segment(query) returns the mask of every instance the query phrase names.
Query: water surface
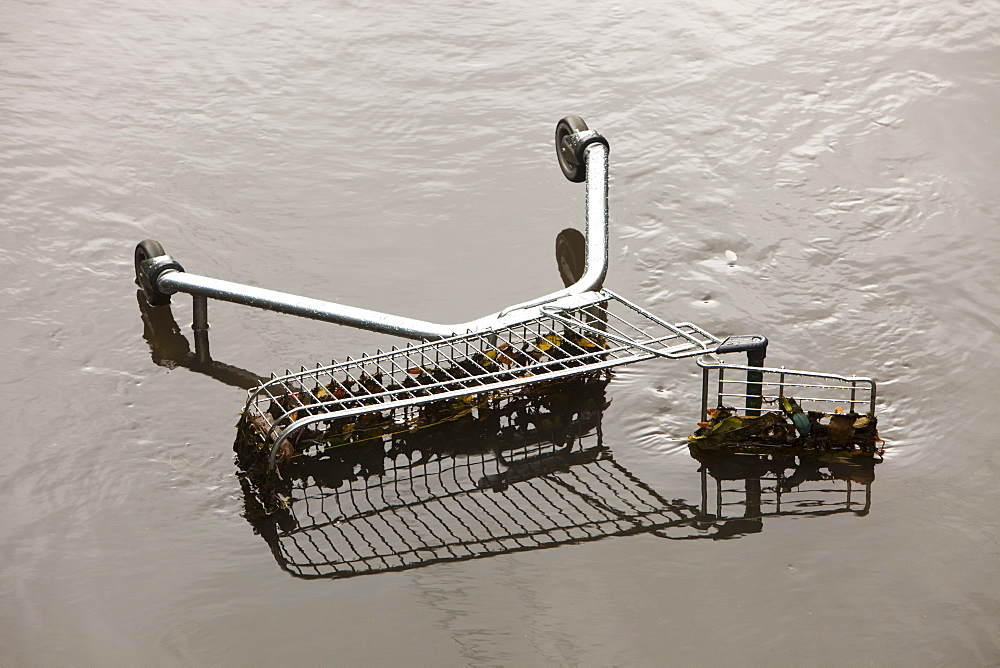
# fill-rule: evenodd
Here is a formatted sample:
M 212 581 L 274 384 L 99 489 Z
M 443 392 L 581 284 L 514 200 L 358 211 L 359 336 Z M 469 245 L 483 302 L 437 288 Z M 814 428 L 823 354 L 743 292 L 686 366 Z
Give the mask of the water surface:
M 0 284 L 5 446 L 0 495 L 0 661 L 14 665 L 411 663 L 448 664 L 584 663 L 984 665 L 1000 656 L 996 436 L 990 428 L 1000 367 L 998 139 L 998 5 L 994 2 L 612 4 L 448 3 L 393 8 L 367 3 L 9 2 L 0 7 Z M 559 229 L 582 224 L 583 191 L 558 173 L 550 144 L 555 120 L 577 112 L 611 141 L 612 258 L 608 286 L 672 321 L 690 320 L 718 333 L 765 333 L 771 363 L 874 376 L 880 383 L 879 413 L 887 446 L 866 516 L 767 517 L 761 532 L 726 541 L 672 541 L 640 534 L 338 581 L 290 578 L 245 520 L 231 444 L 245 391 L 202 374 L 154 364 L 131 282 L 133 246 L 143 238 L 157 238 L 189 271 L 431 320 L 460 322 L 559 287 L 551 246 Z M 611 383 L 603 434 L 618 463 L 668 499 L 700 499 L 699 468 L 681 441 L 696 422 L 699 381 L 692 363 L 653 362 L 620 372 Z M 259 375 L 351 355 L 391 342 L 386 337 L 222 304 L 211 305 L 214 357 Z M 191 317 L 189 300 L 177 298 L 172 313 L 185 330 Z

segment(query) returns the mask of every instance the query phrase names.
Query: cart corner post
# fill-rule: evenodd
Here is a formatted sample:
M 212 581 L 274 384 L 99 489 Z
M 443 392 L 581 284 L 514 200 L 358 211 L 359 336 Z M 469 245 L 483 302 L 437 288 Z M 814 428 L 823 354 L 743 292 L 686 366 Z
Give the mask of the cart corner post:
M 747 367 L 763 368 L 769 339 L 761 335 L 730 336 L 716 349 L 715 353 L 747 352 Z M 750 416 L 757 416 L 761 414 L 763 387 L 763 372 L 755 369 L 746 369 L 746 397 L 745 402 L 746 414 Z

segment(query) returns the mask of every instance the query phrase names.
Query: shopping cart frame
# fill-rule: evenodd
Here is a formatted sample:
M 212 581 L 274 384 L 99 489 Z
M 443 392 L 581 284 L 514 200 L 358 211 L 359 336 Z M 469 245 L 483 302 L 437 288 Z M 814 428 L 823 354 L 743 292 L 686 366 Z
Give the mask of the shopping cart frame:
M 567 304 L 575 307 L 574 297 L 591 294 L 601 289 L 608 270 L 608 167 L 609 144 L 603 136 L 592 130 L 578 116 L 567 116 L 558 122 L 555 137 L 558 162 L 567 180 L 586 183 L 583 271 L 572 285 L 546 295 L 510 306 L 492 314 L 463 323 L 441 324 L 194 274 L 186 271 L 178 261 L 166 253 L 159 242 L 148 240 L 140 242 L 135 249 L 136 280 L 149 303 L 154 306 L 169 304 L 172 294 L 185 293 L 193 296 L 193 328 L 197 345 L 207 348 L 208 298 L 398 336 L 409 339 L 430 341 L 463 334 L 491 331 L 537 317 L 544 307 L 557 309 Z M 748 337 L 745 342 L 730 341 L 720 352 L 732 352 L 735 345 L 741 350 L 764 350 L 766 339 Z
M 156 240 L 140 241 L 135 250 L 136 281 L 150 306 L 168 305 L 173 294 L 185 293 L 193 296 L 193 325 L 196 356 L 208 360 L 208 298 L 399 336 L 420 343 L 330 364 L 277 375 L 250 391 L 245 411 L 271 448 L 270 465 L 274 469 L 282 447 L 294 446 L 307 434 L 319 433 L 344 420 L 381 412 L 390 423 L 418 405 L 494 392 L 512 392 L 523 386 L 594 372 L 657 357 L 672 359 L 709 356 L 715 369 L 728 366 L 717 356 L 737 352 L 747 353 L 746 365 L 728 365 L 746 373 L 743 408 L 749 416 L 761 414 L 766 337 L 759 335 L 717 336 L 691 323 L 670 323 L 603 287 L 608 267 L 608 205 L 609 143 L 577 116 L 566 116 L 556 124 L 555 143 L 558 164 L 567 180 L 586 183 L 585 230 L 579 249 L 570 242 L 560 268 L 568 287 L 459 324 L 440 324 L 188 273 Z M 874 413 L 874 383 L 869 400 Z

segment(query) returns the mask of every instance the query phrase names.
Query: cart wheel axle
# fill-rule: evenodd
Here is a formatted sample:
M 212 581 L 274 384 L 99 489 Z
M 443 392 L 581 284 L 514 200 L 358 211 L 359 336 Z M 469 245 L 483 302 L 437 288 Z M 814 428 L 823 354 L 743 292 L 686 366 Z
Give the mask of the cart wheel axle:
M 165 252 L 162 245 L 158 241 L 146 239 L 137 244 L 134 255 L 136 282 L 140 288 L 147 302 L 152 306 L 162 306 L 170 304 L 170 294 L 160 291 L 157 287 L 157 280 L 163 272 L 169 270 L 184 271 L 183 267 Z
M 555 134 L 555 144 L 558 163 L 565 177 L 572 182 L 584 182 L 586 178 L 586 148 L 595 143 L 600 143 L 607 147 L 609 142 L 599 133 L 590 130 L 584 120 L 578 116 L 569 115 L 560 120 L 557 124 Z

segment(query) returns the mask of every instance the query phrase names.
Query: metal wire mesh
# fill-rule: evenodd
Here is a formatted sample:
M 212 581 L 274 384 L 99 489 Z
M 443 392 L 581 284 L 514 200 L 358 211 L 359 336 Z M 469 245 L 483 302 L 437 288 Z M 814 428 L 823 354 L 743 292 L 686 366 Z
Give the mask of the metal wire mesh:
M 600 427 L 607 377 L 592 375 L 548 387 L 546 392 L 503 397 L 481 414 L 465 416 L 462 421 L 431 424 L 343 448 L 307 447 L 272 474 L 260 461 L 266 449 L 259 431 L 243 420 L 236 447 L 247 504 L 247 515 L 269 543 L 283 569 L 303 577 L 339 577 L 408 568 L 441 561 L 454 561 L 682 526 L 696 516 L 693 505 L 664 499 L 617 464 L 603 445 Z
M 282 567 L 300 576 L 340 576 L 401 569 L 443 561 L 455 561 L 666 528 L 692 518 L 692 508 L 671 505 L 629 480 L 626 472 L 615 464 L 604 449 L 583 450 L 562 461 L 566 469 L 517 481 L 495 493 L 483 480 L 505 477 L 497 459 L 485 455 L 449 462 L 440 459 L 412 466 L 409 462 L 391 466 L 375 481 L 355 480 L 334 491 L 299 480 L 292 493 L 297 525 L 272 537 L 272 547 Z
M 871 489 L 875 477 L 874 466 L 882 460 L 874 456 L 848 457 L 825 454 L 800 454 L 796 456 L 773 456 L 741 452 L 738 448 L 722 452 L 702 449 L 692 444 L 691 453 L 702 465 L 702 516 L 710 518 L 717 538 L 759 531 L 753 528 L 754 523 L 761 526 L 763 519 L 772 516 L 819 517 L 842 514 L 867 515 L 872 504 Z
M 806 411 L 833 413 L 839 408 L 846 413 L 875 415 L 876 383 L 869 378 L 775 368 L 762 368 L 731 364 L 703 363 L 702 421 L 709 408 L 724 406 L 753 411 L 757 407 L 780 411 L 779 398 L 792 397 Z
M 715 513 L 717 520 L 751 516 L 764 518 L 770 516 L 822 516 L 846 513 L 861 515 L 869 513 L 871 502 L 871 483 L 858 483 L 850 479 L 837 478 L 830 472 L 817 473 L 816 478 L 790 488 L 784 476 L 775 475 L 751 479 L 749 486 L 746 480 L 742 480 L 743 485 L 716 480 L 716 496 Z
M 309 446 L 272 473 L 265 464 L 266 448 L 260 433 L 244 420 L 238 433 L 236 449 L 248 519 L 267 542 L 280 568 L 302 578 L 343 578 L 640 534 L 679 540 L 732 538 L 760 531 L 764 517 L 779 515 L 820 516 L 840 513 L 867 514 L 876 458 L 824 460 L 824 455 L 770 456 L 723 453 L 690 447 L 701 474 L 701 504 L 662 495 L 617 463 L 604 443 L 601 426 L 607 377 L 599 374 L 574 378 L 530 395 L 511 395 L 497 401 L 494 414 L 465 416 L 462 421 L 433 424 L 342 448 L 325 449 Z M 852 483 L 865 486 L 864 499 L 852 495 Z
M 805 410 L 867 410 L 874 418 L 875 386 L 871 379 L 719 363 L 716 350 L 740 350 L 690 323 L 668 324 L 609 291 L 582 296 L 570 307 L 541 307 L 531 319 L 508 318 L 501 328 L 385 351 L 276 377 L 251 391 L 235 443 L 249 519 L 268 542 L 280 566 L 299 577 L 346 577 L 639 533 L 677 539 L 730 537 L 757 531 L 766 514 L 828 514 L 834 489 L 813 489 L 800 501 L 787 505 L 803 482 L 843 478 L 831 469 L 819 479 L 813 453 L 765 455 L 753 454 L 766 470 L 733 475 L 712 471 L 718 483 L 715 513 L 709 513 L 707 476 L 713 464 L 702 465 L 702 502 L 699 507 L 680 499 L 667 500 L 615 462 L 602 440 L 600 421 L 605 405 L 604 391 L 611 368 L 659 356 L 671 358 L 703 356 L 702 421 L 710 405 L 740 407 L 753 416 L 778 405 L 780 397 L 794 396 Z M 744 517 L 727 517 L 723 480 L 745 479 Z M 720 457 L 719 451 L 699 453 L 692 443 L 695 457 Z M 769 489 L 777 496 L 771 509 L 765 498 Z M 847 508 L 852 508 L 849 482 Z
M 276 450 L 284 440 L 302 438 L 297 432 L 310 426 L 323 433 L 329 420 L 380 412 L 384 428 L 395 431 L 426 417 L 417 407 L 426 403 L 477 395 L 588 373 L 659 356 L 684 358 L 714 350 L 722 340 L 689 323 L 668 324 L 607 290 L 579 300 L 573 308 L 543 309 L 542 315 L 483 333 L 474 333 L 363 356 L 358 358 L 275 377 L 250 393 L 245 412 Z

